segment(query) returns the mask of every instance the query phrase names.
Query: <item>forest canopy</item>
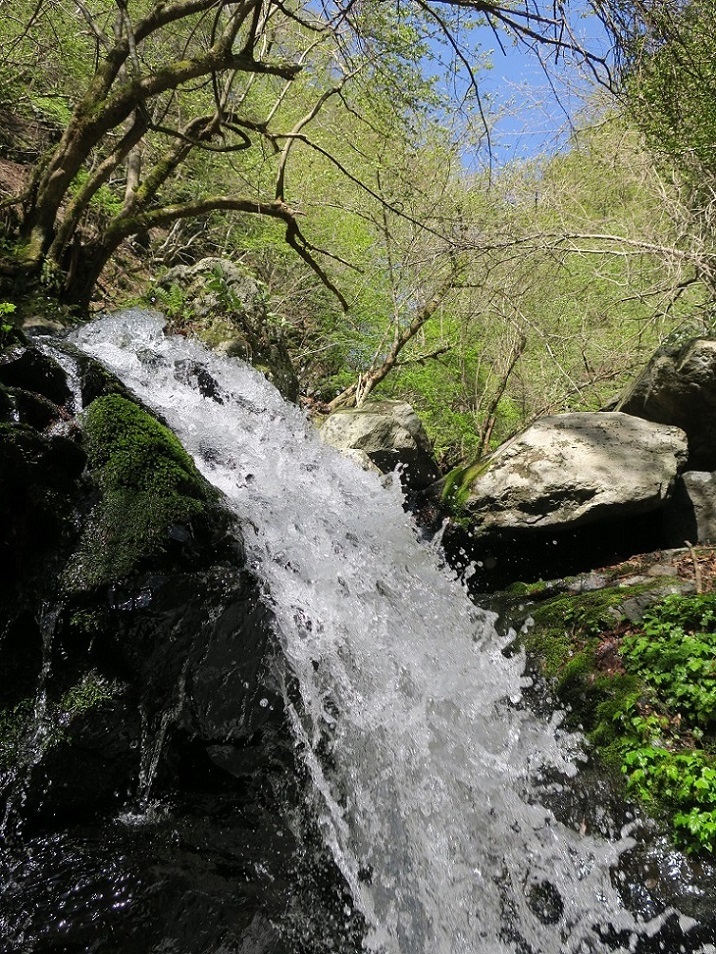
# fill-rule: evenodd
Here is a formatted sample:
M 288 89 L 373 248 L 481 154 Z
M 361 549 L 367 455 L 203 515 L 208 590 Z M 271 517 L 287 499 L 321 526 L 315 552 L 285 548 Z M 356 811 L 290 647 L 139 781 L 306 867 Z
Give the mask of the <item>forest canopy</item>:
M 710 116 L 698 92 L 708 88 L 708 3 L 553 2 L 456 0 L 397 2 L 240 0 L 14 0 L 0 22 L 0 120 L 4 165 L 0 170 L 0 297 L 47 295 L 79 312 L 121 297 L 122 274 L 142 273 L 148 286 L 164 267 L 214 254 L 245 262 L 258 275 L 292 345 L 304 395 L 332 407 L 361 402 L 374 392 L 408 397 L 424 417 L 445 461 L 482 452 L 541 413 L 602 406 L 649 351 L 670 336 L 711 327 Z M 563 152 L 492 169 L 488 156 L 494 119 L 480 79 L 491 63 L 484 36 L 490 36 L 495 58 L 514 43 L 545 65 L 584 71 L 595 82 L 592 99 Z M 608 29 L 616 55 L 610 62 L 580 39 L 579 18 L 589 10 Z M 692 143 L 680 151 L 672 133 L 673 109 L 686 110 Z M 700 83 L 673 79 L 685 56 Z M 480 172 L 467 169 L 465 153 L 485 156 Z
M 436 40 L 452 51 L 451 69 L 462 69 L 480 111 L 479 83 L 475 74 L 474 51 L 462 44 L 474 17 L 517 38 L 561 51 L 577 52 L 564 12 L 534 10 L 532 4 L 415 0 L 411 3 L 305 2 L 194 0 L 118 2 L 47 0 L 20 0 L 3 22 L 2 52 L 18 99 L 27 91 L 65 127 L 58 142 L 44 155 L 15 209 L 21 243 L 3 271 L 54 272 L 60 293 L 69 301 L 86 307 L 102 269 L 124 239 L 217 211 L 256 214 L 281 220 L 288 245 L 338 294 L 299 223 L 300 189 L 289 189 L 293 152 L 303 144 L 369 193 L 377 188 L 355 159 L 375 164 L 375 145 L 397 127 L 404 146 L 419 146 L 426 118 L 440 109 L 435 81 L 426 77 L 422 64 L 434 57 Z M 370 154 L 355 146 L 356 156 L 345 156 L 320 134 L 321 114 L 329 111 L 361 141 L 374 141 Z M 87 236 L 85 226 L 91 204 L 107 184 L 123 180 L 124 196 L 105 206 L 106 220 Z M 211 178 L 211 155 L 229 158 L 235 179 L 229 192 Z M 177 188 L 190 167 L 198 190 Z M 39 73 L 43 88 L 34 88 Z

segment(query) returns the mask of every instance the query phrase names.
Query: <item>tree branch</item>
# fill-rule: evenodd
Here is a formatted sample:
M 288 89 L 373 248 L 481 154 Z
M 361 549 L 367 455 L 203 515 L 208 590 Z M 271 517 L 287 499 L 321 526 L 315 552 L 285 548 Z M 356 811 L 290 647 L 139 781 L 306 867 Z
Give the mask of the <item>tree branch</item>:
M 396 367 L 400 353 L 441 306 L 449 293 L 453 290 L 460 269 L 453 258 L 450 272 L 427 302 L 419 309 L 410 323 L 401 331 L 396 336 L 383 360 L 376 359 L 367 372 L 359 375 L 358 379 L 334 398 L 327 406 L 327 410 L 331 412 L 339 408 L 354 405 L 359 407 L 375 387 Z

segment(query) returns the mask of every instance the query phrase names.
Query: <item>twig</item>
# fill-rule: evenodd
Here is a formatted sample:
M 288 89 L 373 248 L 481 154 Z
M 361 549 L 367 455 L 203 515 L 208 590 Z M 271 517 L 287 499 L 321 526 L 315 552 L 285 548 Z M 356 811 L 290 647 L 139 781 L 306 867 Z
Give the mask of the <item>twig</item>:
M 696 590 L 697 594 L 699 595 L 703 594 L 703 585 L 701 569 L 697 559 L 693 545 L 686 539 L 684 542 L 690 553 L 694 568 L 694 574 Z

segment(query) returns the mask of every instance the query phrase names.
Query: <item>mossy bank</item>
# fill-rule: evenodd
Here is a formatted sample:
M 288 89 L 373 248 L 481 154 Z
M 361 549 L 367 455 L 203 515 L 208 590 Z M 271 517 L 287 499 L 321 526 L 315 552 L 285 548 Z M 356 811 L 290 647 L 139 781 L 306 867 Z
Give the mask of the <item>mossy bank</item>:
M 599 578 L 597 574 L 552 585 L 515 586 L 504 599 L 503 612 L 519 630 L 515 644 L 524 646 L 532 672 L 547 681 L 567 713 L 567 726 L 583 732 L 589 748 L 615 778 L 622 778 L 627 795 L 669 826 L 675 841 L 689 851 L 712 852 L 716 847 L 716 593 L 695 591 L 694 576 L 698 576 L 700 589 L 707 589 L 699 568 L 712 565 L 713 550 L 654 555 L 651 566 L 631 563 Z

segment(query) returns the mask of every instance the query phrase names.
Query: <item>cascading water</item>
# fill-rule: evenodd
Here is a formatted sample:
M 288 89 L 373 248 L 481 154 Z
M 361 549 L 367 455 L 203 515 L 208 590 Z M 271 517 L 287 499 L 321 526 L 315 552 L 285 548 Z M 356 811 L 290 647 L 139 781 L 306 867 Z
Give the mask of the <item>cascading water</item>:
M 160 317 L 132 310 L 88 325 L 73 336 L 79 348 L 98 358 L 173 428 L 208 479 L 223 492 L 243 526 L 249 559 L 265 586 L 295 689 L 285 694 L 295 737 L 312 780 L 314 808 L 323 835 L 368 926 L 365 949 L 382 954 L 552 954 L 634 949 L 637 935 L 658 925 L 639 925 L 624 911 L 611 875 L 628 838 L 613 844 L 580 834 L 559 823 L 539 798 L 556 773 L 574 774 L 577 742 L 559 729 L 559 718 L 543 721 L 521 706 L 523 658 L 507 658 L 487 615 L 472 605 L 459 583 L 443 568 L 438 551 L 420 544 L 396 485 L 391 490 L 321 443 L 297 408 L 288 406 L 260 374 L 244 364 L 210 355 L 194 342 L 164 337 Z M 623 943 L 607 945 L 599 929 L 611 926 Z

